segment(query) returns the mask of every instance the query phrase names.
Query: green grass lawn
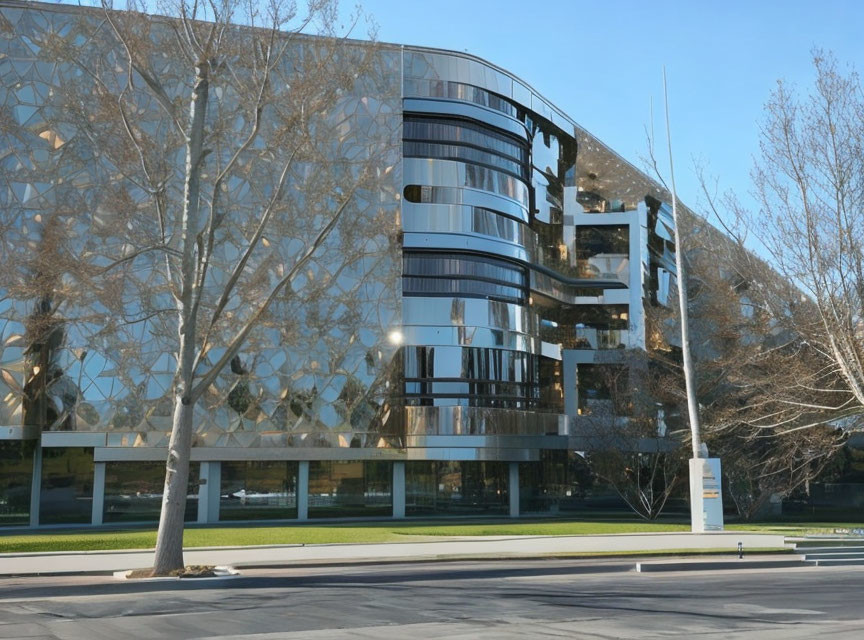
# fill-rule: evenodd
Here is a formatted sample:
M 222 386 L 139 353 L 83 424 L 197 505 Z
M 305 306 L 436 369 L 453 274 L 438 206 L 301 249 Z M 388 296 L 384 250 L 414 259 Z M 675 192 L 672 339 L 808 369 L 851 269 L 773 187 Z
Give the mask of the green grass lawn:
M 682 522 L 650 522 L 635 520 L 610 519 L 606 520 L 519 520 L 403 522 L 315 525 L 188 527 L 185 532 L 184 543 L 185 547 L 236 546 L 282 544 L 367 543 L 408 541 L 453 536 L 578 535 L 689 531 L 689 524 Z M 156 529 L 132 529 L 97 531 L 79 529 L 74 531 L 40 532 L 6 535 L 0 534 L 0 553 L 132 549 L 149 549 L 155 545 Z M 842 523 L 777 523 L 733 524 L 727 526 L 727 530 L 782 534 L 790 536 L 830 532 L 835 528 L 861 526 Z

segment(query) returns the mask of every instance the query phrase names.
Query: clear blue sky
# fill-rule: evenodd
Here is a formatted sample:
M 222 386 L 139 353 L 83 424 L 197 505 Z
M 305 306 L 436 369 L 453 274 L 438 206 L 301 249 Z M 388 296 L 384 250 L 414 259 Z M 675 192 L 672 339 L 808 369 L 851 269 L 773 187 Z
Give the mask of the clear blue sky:
M 834 51 L 840 62 L 864 67 L 864 3 L 860 0 L 727 0 L 719 3 L 702 0 L 548 0 L 537 2 L 529 0 L 361 0 L 363 8 L 377 20 L 380 40 L 468 51 L 515 73 L 627 159 L 642 168 L 640 157 L 646 150 L 644 127 L 650 122 L 650 102 L 653 96 L 656 137 L 664 136 L 662 117 L 662 66 L 667 68 L 677 180 L 680 199 L 696 208 L 702 199 L 692 169 L 692 156 L 702 157 L 722 186 L 747 194 L 752 157 L 758 150 L 758 126 L 764 104 L 778 77 L 805 87 L 812 81 L 810 50 L 814 45 Z

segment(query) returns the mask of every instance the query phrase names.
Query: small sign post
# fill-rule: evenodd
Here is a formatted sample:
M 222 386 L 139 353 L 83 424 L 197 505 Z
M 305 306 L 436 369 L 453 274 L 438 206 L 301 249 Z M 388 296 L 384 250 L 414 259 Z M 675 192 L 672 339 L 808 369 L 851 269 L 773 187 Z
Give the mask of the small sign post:
M 722 497 L 720 460 L 716 458 L 692 458 L 689 462 L 690 466 L 691 518 L 691 532 L 698 533 L 724 530 Z

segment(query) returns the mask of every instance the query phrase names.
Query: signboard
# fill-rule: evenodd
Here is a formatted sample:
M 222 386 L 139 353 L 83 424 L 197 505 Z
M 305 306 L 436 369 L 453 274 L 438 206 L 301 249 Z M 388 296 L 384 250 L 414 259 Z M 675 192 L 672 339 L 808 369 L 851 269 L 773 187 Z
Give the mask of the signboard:
M 723 509 L 722 500 L 721 469 L 720 460 L 716 458 L 695 458 L 690 461 L 691 519 L 693 532 L 700 532 L 723 531 Z

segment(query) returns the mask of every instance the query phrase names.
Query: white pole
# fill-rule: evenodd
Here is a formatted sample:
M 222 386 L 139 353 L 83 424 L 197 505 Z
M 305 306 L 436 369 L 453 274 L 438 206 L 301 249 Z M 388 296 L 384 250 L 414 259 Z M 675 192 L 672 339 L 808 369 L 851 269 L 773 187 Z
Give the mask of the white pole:
M 687 294 L 687 283 L 684 268 L 683 250 L 681 238 L 682 234 L 677 212 L 677 201 L 671 140 L 666 71 L 664 65 L 663 74 L 667 143 L 669 154 L 671 191 L 672 191 L 672 210 L 675 229 L 675 253 L 681 325 L 682 356 L 690 426 L 693 458 L 703 458 L 700 434 L 699 412 L 695 390 L 695 385 L 692 358 L 689 337 L 689 320 Z

